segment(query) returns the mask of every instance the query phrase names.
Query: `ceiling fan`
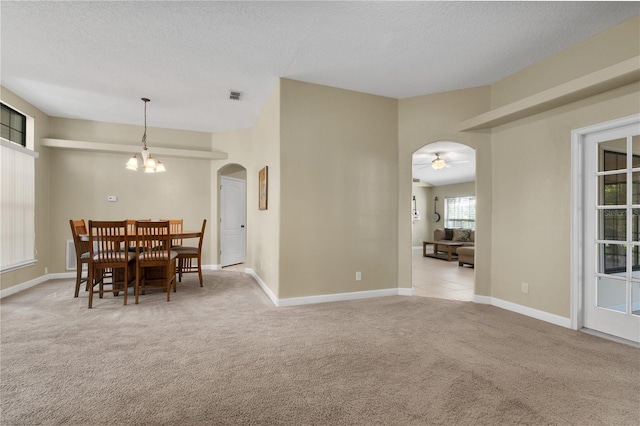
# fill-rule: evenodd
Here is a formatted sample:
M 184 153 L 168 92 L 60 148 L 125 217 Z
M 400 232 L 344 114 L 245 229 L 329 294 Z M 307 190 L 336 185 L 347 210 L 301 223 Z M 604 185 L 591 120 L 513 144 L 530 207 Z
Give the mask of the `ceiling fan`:
M 435 154 L 436 158 L 429 162 L 415 162 L 412 166 L 419 168 L 423 168 L 429 166 L 429 165 L 436 170 L 440 170 L 446 167 L 451 167 L 450 164 L 454 164 L 469 163 L 469 160 L 452 161 L 448 161 L 447 159 L 440 156 L 440 153 L 436 152 Z

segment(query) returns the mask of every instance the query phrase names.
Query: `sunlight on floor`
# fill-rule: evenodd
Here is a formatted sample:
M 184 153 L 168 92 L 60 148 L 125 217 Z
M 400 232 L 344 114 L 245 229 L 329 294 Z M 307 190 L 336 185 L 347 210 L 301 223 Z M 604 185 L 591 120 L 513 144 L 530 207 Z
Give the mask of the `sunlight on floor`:
M 422 256 L 422 248 L 419 250 L 413 250 L 412 262 L 412 282 L 414 290 L 414 295 L 418 296 L 440 298 L 454 300 L 471 301 L 473 296 L 474 276 L 474 269 L 468 266 L 460 267 L 457 261 L 448 262 L 443 260 L 426 257 Z

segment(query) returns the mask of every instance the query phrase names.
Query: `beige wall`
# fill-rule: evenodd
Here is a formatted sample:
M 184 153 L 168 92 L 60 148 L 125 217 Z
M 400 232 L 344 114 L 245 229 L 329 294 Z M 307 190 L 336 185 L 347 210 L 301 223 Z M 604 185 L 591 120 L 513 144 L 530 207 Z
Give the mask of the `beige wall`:
M 571 130 L 634 114 L 640 112 L 640 84 L 636 83 L 507 124 L 492 129 L 493 179 L 493 215 L 492 296 L 504 300 L 565 317 L 570 316 L 570 299 L 571 153 Z M 617 63 L 640 54 L 640 19 L 636 17 L 528 68 L 493 85 L 491 95 L 495 107 Z M 521 293 L 521 282 L 529 283 L 529 294 Z
M 123 169 L 127 156 L 42 148 L 38 141 L 44 137 L 139 145 L 142 127 L 49 118 L 7 90 L 2 90 L 2 100 L 36 118 L 36 148 L 42 155 L 36 163 L 36 221 L 38 265 L 2 275 L 2 289 L 41 276 L 47 266 L 50 272 L 64 272 L 64 242 L 70 235 L 68 220 L 73 217 L 104 218 L 183 216 L 187 227 L 198 227 L 202 219 L 217 217 L 218 171 L 232 163 L 247 168 L 247 266 L 253 268 L 278 298 L 411 286 L 411 196 L 412 192 L 411 155 L 417 148 L 439 140 L 457 141 L 476 149 L 477 242 L 475 292 L 568 318 L 569 314 L 571 130 L 640 112 L 640 84 L 636 83 L 488 130 L 475 132 L 454 132 L 458 123 L 500 106 L 640 54 L 638 17 L 490 86 L 397 100 L 283 79 L 277 84 L 253 128 L 216 134 L 150 128 L 149 147 L 158 146 L 227 151 L 230 159 L 222 161 L 164 159 L 169 172 L 151 177 Z M 269 210 L 257 211 L 257 172 L 265 165 L 269 166 Z M 218 263 L 217 226 L 211 226 L 204 257 L 206 263 Z M 119 203 L 107 204 L 106 195 L 119 195 Z M 529 294 L 520 293 L 521 282 L 529 282 Z M 362 271 L 363 281 L 355 282 L 355 271 Z
M 492 205 L 492 162 L 490 133 L 462 133 L 453 130 L 458 123 L 489 110 L 490 94 L 490 87 L 476 88 L 404 99 L 398 102 L 399 132 L 399 176 L 398 187 L 399 199 L 398 210 L 400 214 L 398 220 L 399 237 L 398 256 L 399 271 L 397 281 L 399 287 L 411 287 L 411 220 L 405 213 L 411 209 L 411 191 L 412 187 L 411 162 L 413 152 L 429 143 L 444 140 L 462 143 L 476 149 L 476 184 L 477 212 L 475 284 L 476 294 L 491 295 L 491 271 Z
M 35 163 L 35 200 L 36 204 L 35 217 L 35 230 L 36 236 L 35 245 L 37 261 L 35 265 L 0 274 L 0 288 L 5 289 L 40 277 L 45 275 L 45 267 L 51 271 L 51 263 L 49 245 L 50 241 L 49 190 L 50 158 L 48 150 L 41 146 L 41 139 L 46 136 L 49 130 L 49 117 L 4 87 L 0 87 L 0 97 L 2 102 L 34 119 L 35 132 L 34 137 L 34 150 L 40 154 Z
M 640 84 L 634 84 L 494 129 L 493 137 L 494 172 L 493 211 L 493 279 L 492 296 L 568 318 L 570 309 L 571 147 L 571 130 L 640 112 Z M 521 282 L 529 283 L 529 294 L 521 293 Z
M 280 294 L 281 298 L 393 288 L 397 287 L 397 131 L 397 100 L 290 80 L 282 79 L 281 84 L 282 119 L 281 136 L 281 223 Z M 362 281 L 355 281 L 356 270 L 362 272 Z M 409 222 L 408 209 L 404 209 L 404 218 Z
M 429 193 L 431 188 L 429 188 L 423 185 L 414 183 L 412 189 L 412 197 L 416 197 L 416 208 L 420 214 L 421 220 L 419 221 L 412 221 L 412 245 L 422 247 L 422 241 L 427 239 L 427 231 L 433 210 L 431 205 L 429 202 Z M 411 213 L 413 212 L 413 206 L 412 204 Z
M 145 218 L 157 219 L 184 218 L 184 229 L 200 229 L 204 218 L 212 223 L 210 192 L 211 173 L 209 161 L 174 158 L 161 158 L 167 169 L 163 174 L 148 174 L 126 170 L 125 165 L 130 155 L 124 154 L 44 148 L 49 153 L 51 160 L 50 186 L 51 198 L 49 213 L 51 228 L 51 240 L 48 250 L 51 254 L 51 272 L 65 272 L 65 241 L 71 238 L 69 223 L 70 219 L 114 220 Z M 50 137 L 61 139 L 141 145 L 143 127 L 57 118 L 51 118 Z M 154 146 L 181 148 L 185 146 L 211 149 L 211 137 L 208 133 L 149 128 L 147 142 L 152 155 Z M 210 234 L 206 231 L 203 253 L 204 264 L 211 264 Z M 107 195 L 118 196 L 117 202 L 107 202 Z
M 282 159 L 280 142 L 281 138 L 281 84 L 279 81 L 275 86 L 255 124 L 252 131 L 251 162 L 247 172 L 248 242 L 248 267 L 252 268 L 273 293 L 277 297 L 281 297 L 281 272 L 280 261 L 282 248 L 281 237 L 282 218 L 281 193 L 281 169 Z M 267 210 L 258 210 L 258 173 L 264 166 L 268 166 L 268 201 Z

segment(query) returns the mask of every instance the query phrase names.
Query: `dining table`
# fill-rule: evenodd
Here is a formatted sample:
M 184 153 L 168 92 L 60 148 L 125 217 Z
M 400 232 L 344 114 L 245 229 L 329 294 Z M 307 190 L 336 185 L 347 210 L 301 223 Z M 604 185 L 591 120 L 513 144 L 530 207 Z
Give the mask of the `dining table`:
M 174 234 L 170 234 L 173 240 L 179 240 L 196 238 L 200 238 L 203 230 L 183 230 L 179 232 Z M 149 268 L 148 275 L 148 279 L 156 279 L 159 277 L 163 276 L 162 267 L 155 268 Z M 116 271 L 114 278 L 118 281 L 123 279 L 123 271 Z M 89 234 L 79 234 L 79 238 L 83 241 L 90 241 Z M 129 237 L 136 237 L 132 234 L 128 234 Z M 135 241 L 135 238 L 132 238 L 131 241 Z
M 176 233 L 171 234 L 172 239 L 184 239 L 199 238 L 202 233 L 202 230 L 183 230 L 183 231 Z M 79 238 L 83 241 L 90 241 L 89 234 L 79 234 Z M 129 233 L 128 237 L 134 237 L 135 235 Z

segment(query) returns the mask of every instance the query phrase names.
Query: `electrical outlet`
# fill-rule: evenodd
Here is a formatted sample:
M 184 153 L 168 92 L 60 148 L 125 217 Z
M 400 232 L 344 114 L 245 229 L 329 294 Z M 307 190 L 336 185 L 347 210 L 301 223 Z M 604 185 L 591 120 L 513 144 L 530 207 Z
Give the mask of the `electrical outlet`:
M 110 195 L 107 197 L 107 201 L 112 202 L 116 202 L 117 200 L 117 196 L 113 195 Z
M 361 272 L 356 272 L 356 281 L 361 281 Z
M 529 291 L 529 284 L 522 281 L 521 290 L 524 293 L 528 293 Z
M 48 267 L 45 267 L 44 270 L 44 274 L 47 275 L 48 273 Z

